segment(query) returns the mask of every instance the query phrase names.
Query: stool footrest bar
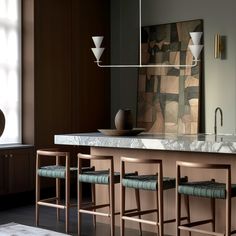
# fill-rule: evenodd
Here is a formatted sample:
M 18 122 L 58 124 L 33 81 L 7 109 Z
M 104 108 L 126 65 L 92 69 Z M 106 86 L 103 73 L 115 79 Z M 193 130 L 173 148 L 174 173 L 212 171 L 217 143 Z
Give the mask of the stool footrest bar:
M 148 214 L 159 211 L 156 209 L 150 209 L 152 210 L 148 210 L 136 212 L 128 213 L 124 214 L 124 216 L 132 217 L 133 216 L 137 216 L 141 215 Z
M 48 202 L 58 200 L 60 198 L 55 197 L 51 197 L 53 198 L 50 198 L 39 200 L 41 202 Z
M 97 215 L 101 216 L 110 217 L 110 214 L 106 213 L 99 212 L 89 211 L 88 210 L 80 209 L 79 212 L 93 215 Z
M 195 232 L 203 234 L 213 235 L 216 236 L 225 236 L 225 234 L 223 233 L 218 233 L 210 231 L 203 230 L 199 229 L 191 228 L 183 226 L 182 226 L 177 227 L 181 230 L 183 230 L 191 232 Z
M 194 227 L 200 225 L 211 223 L 214 221 L 212 219 L 208 219 L 206 220 L 199 221 L 183 224 L 181 225 L 183 226 L 190 227 Z
M 108 207 L 111 205 L 107 204 L 100 204 L 102 205 L 88 206 L 81 208 L 84 210 L 92 210 L 102 208 Z
M 189 218 L 187 217 L 181 217 L 180 219 L 181 221 L 186 220 Z
M 133 209 L 125 210 L 125 213 L 129 213 L 134 212 L 139 210 L 136 208 Z
M 136 212 L 139 210 L 136 208 L 133 209 L 125 210 L 124 214 L 125 213 L 126 216 L 126 213 L 130 213 L 133 212 L 131 213 Z M 119 212 L 115 212 L 115 215 L 119 215 L 121 213 Z
M 176 222 L 176 219 L 171 219 L 167 220 L 164 220 L 165 225 L 167 223 L 171 223 Z M 188 218 L 186 217 L 181 217 L 181 221 L 186 220 Z
M 234 231 L 231 231 L 231 235 L 234 234 L 236 234 L 236 230 L 232 230 Z
M 57 208 L 64 209 L 67 207 L 63 205 L 56 204 L 45 202 L 40 201 L 36 203 L 39 205 L 51 207 Z
M 125 216 L 122 216 L 122 219 L 125 220 L 133 221 L 137 222 L 144 223 L 156 226 L 160 224 L 156 223 L 158 222 L 146 220 L 143 219 L 133 218 Z
M 171 219 L 167 220 L 164 220 L 163 222 L 164 224 L 169 223 L 170 223 L 176 222 L 176 219 Z

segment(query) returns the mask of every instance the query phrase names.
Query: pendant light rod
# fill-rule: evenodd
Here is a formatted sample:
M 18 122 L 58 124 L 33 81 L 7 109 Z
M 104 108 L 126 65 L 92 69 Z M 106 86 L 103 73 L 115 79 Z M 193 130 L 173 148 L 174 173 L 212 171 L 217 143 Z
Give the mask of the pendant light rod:
M 141 12 L 142 7 L 141 4 L 141 0 L 139 0 L 139 65 L 143 64 L 142 63 L 142 59 L 141 56 L 142 52 L 142 48 L 140 47 L 142 47 L 141 36 L 141 20 L 142 16 L 141 14 L 142 10 Z
M 160 67 L 167 68 L 180 67 L 184 68 L 193 67 L 197 66 L 199 60 L 193 60 L 194 63 L 190 65 L 191 64 L 187 65 L 183 65 L 171 64 L 149 64 L 141 65 L 143 64 L 137 65 L 131 65 L 133 64 L 129 65 L 128 64 L 126 65 L 105 65 L 99 63 L 102 61 L 95 61 L 95 63 L 96 63 L 98 67 L 105 68 L 114 68 L 112 67 L 119 68 L 145 68 L 143 67 L 147 68 Z
M 102 36 L 93 36 L 92 38 L 95 45 L 95 48 L 91 48 L 92 51 L 96 59 L 95 63 L 96 63 L 98 67 L 111 68 L 149 68 L 162 67 L 166 68 L 171 67 L 182 67 L 180 68 L 195 67 L 198 63 L 199 59 L 198 58 L 202 50 L 203 46 L 204 45 L 199 45 L 202 34 L 202 32 L 190 32 L 190 36 L 192 40 L 193 44 L 188 46 L 193 56 L 192 64 L 188 64 L 184 65 L 184 64 L 180 65 L 174 64 L 142 64 L 142 47 L 141 36 L 142 38 L 141 31 L 141 23 L 142 19 L 141 15 L 142 9 L 142 5 L 141 0 L 139 0 L 139 64 L 134 64 L 128 65 L 130 64 L 122 65 L 104 65 L 99 63 L 101 63 L 100 59 L 105 48 L 100 47 L 104 37 Z

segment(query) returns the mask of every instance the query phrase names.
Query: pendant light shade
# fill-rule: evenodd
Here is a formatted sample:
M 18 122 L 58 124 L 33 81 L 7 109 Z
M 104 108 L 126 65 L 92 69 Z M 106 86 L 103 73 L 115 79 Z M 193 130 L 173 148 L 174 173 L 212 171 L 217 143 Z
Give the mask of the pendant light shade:
M 190 36 L 192 40 L 193 45 L 189 45 L 189 48 L 193 56 L 193 62 L 192 64 L 184 65 L 185 64 L 180 65 L 172 64 L 174 65 L 166 64 L 142 64 L 141 61 L 142 56 L 141 55 L 142 50 L 141 49 L 141 0 L 139 0 L 139 64 L 137 65 L 102 65 L 100 59 L 105 48 L 101 48 L 101 45 L 104 37 L 102 36 L 93 36 L 92 38 L 95 45 L 95 48 L 91 48 L 93 52 L 96 59 L 95 64 L 96 62 L 99 67 L 103 67 L 126 68 L 132 68 L 153 67 L 192 67 L 196 66 L 199 59 L 198 59 L 203 48 L 203 45 L 200 45 L 200 41 L 203 33 L 201 32 L 190 32 Z

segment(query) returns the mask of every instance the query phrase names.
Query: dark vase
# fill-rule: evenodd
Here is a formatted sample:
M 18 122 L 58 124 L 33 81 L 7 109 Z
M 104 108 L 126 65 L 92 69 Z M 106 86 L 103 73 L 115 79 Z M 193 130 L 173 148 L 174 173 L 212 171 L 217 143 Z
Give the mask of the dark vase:
M 132 113 L 130 109 L 120 109 L 117 113 L 115 117 L 115 126 L 117 130 L 129 130 L 133 128 L 133 118 Z
M 4 130 L 5 126 L 5 118 L 4 114 L 0 108 L 0 138 Z

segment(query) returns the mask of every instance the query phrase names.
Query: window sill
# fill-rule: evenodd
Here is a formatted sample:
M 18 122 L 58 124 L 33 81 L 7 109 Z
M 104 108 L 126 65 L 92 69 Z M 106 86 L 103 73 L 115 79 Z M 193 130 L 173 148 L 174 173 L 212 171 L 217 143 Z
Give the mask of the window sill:
M 34 147 L 33 145 L 25 144 L 15 143 L 17 144 L 0 144 L 0 150 L 3 149 L 13 149 L 26 148 L 30 148 Z

